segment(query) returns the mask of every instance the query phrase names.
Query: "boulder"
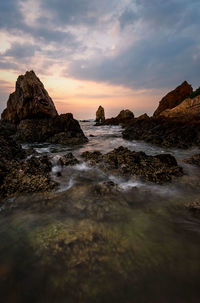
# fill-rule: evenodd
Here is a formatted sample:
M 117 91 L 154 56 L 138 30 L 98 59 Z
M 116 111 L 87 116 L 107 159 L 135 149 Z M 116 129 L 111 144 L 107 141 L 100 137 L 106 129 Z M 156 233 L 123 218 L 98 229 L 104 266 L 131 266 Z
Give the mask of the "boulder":
M 154 117 L 158 117 L 161 113 L 167 109 L 171 109 L 175 107 L 181 103 L 184 100 L 190 96 L 193 91 L 193 90 L 192 86 L 187 83 L 187 81 L 184 81 L 183 83 L 174 90 L 170 92 L 164 97 L 162 99 L 159 103 L 159 105 L 155 112 L 154 113 Z
M 117 119 L 121 120 L 132 119 L 134 118 L 134 116 L 133 112 L 127 109 L 126 110 L 122 110 L 116 118 Z
M 105 115 L 104 108 L 101 106 L 100 105 L 96 113 L 96 122 L 99 123 L 103 123 L 105 120 Z
M 19 123 L 21 120 L 29 118 L 30 119 L 36 117 L 44 118 L 49 117 L 55 117 L 58 115 L 56 109 L 52 100 L 45 89 L 43 84 L 35 74 L 33 70 L 23 75 L 19 76 L 16 83 L 16 87 L 15 92 L 10 95 L 7 103 L 7 107 L 4 111 L 1 116 L 2 120 L 9 121 L 15 123 Z

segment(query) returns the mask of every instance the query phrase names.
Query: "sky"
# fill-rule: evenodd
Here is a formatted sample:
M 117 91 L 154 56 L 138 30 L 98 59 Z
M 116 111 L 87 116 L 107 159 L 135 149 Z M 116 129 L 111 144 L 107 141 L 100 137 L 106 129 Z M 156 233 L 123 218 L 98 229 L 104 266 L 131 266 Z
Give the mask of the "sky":
M 120 110 L 128 108 L 137 116 L 145 112 L 152 114 L 158 105 L 161 98 L 169 91 L 173 89 L 186 80 L 195 88 L 200 87 L 200 0 L 74 0 L 0 0 L 0 113 L 5 107 L 10 93 L 14 91 L 17 77 L 29 70 L 33 70 L 44 84 L 54 102 L 59 113 L 72 112 L 77 119 L 94 118 L 98 106 L 102 105 L 105 109 L 106 117 L 116 116 Z

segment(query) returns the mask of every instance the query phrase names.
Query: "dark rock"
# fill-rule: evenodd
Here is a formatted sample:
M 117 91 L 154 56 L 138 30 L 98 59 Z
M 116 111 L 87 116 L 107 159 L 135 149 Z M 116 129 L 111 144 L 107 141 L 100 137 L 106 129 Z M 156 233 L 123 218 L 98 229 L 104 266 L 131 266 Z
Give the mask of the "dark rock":
M 63 156 L 59 159 L 59 163 L 63 166 L 66 166 L 79 164 L 79 161 L 74 157 L 72 153 L 69 153 Z
M 39 79 L 32 70 L 26 74 L 18 77 L 16 84 L 16 88 L 15 92 L 11 94 L 9 98 L 7 103 L 7 107 L 2 114 L 2 120 L 11 122 L 16 123 L 24 119 L 36 117 L 54 117 L 58 115 L 56 109 L 52 100 L 49 96 L 43 85 Z
M 175 119 L 169 119 L 162 117 L 159 118 L 151 118 L 139 120 L 136 119 L 129 124 L 125 129 L 122 134 L 124 139 L 131 140 L 143 140 L 150 143 L 161 146 L 168 147 L 189 148 L 194 145 L 200 146 L 200 121 L 191 121 L 187 122 Z
M 177 165 L 176 159 L 172 155 L 168 154 L 164 154 L 153 156 L 149 156 L 142 152 L 133 152 L 122 146 L 104 155 L 99 152 L 86 152 L 82 154 L 85 160 L 90 162 L 91 165 L 100 164 L 100 167 L 107 171 L 117 172 L 123 175 L 135 175 L 139 176 L 144 180 L 153 182 L 161 184 L 163 183 L 172 181 L 175 178 L 182 176 L 183 174 L 182 168 Z
M 190 158 L 184 160 L 184 162 L 190 164 L 200 166 L 200 154 L 197 154 L 195 155 Z
M 159 106 L 158 107 L 154 113 L 154 117 L 158 117 L 161 113 L 167 109 L 171 109 L 175 107 L 180 104 L 183 100 L 189 97 L 193 91 L 193 90 L 192 86 L 187 83 L 187 81 L 184 81 L 183 83 L 174 90 L 170 92 L 159 102 Z
M 106 125 L 113 125 L 126 124 L 133 120 L 134 120 L 134 115 L 131 111 L 127 109 L 128 110 L 122 110 L 119 114 L 119 115 L 113 118 L 108 119 L 107 118 L 103 124 Z
M 105 115 L 104 108 L 101 106 L 100 105 L 96 113 L 96 121 L 97 123 L 101 123 L 105 121 Z
M 195 214 L 196 214 L 200 215 L 200 201 L 198 200 L 190 203 L 185 204 L 185 207 L 190 211 Z
M 52 165 L 47 156 L 43 156 L 38 158 L 33 157 L 23 162 L 17 162 L 11 167 L 10 167 L 9 171 L 6 175 L 0 188 L 0 192 L 3 197 L 15 195 L 21 193 L 39 192 L 50 191 L 56 187 L 56 183 L 50 179 L 50 174 Z
M 74 119 L 72 114 L 62 114 L 54 118 L 36 119 L 30 119 L 22 120 L 17 127 L 17 131 L 15 137 L 16 140 L 20 142 L 48 142 L 58 144 L 68 144 L 66 145 L 75 144 L 80 144 L 84 143 L 88 141 L 80 127 L 78 121 Z

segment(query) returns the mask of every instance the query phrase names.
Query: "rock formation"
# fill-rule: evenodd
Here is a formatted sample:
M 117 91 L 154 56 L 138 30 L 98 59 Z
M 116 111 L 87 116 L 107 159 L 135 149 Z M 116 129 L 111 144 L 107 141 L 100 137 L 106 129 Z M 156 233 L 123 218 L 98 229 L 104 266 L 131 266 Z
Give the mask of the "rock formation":
M 96 122 L 99 123 L 103 123 L 105 120 L 105 115 L 104 108 L 101 106 L 100 105 L 96 113 Z
M 167 109 L 171 109 L 175 107 L 181 103 L 184 100 L 190 96 L 193 91 L 193 90 L 192 86 L 187 83 L 187 81 L 184 81 L 183 83 L 174 90 L 170 92 L 164 97 L 162 99 L 159 103 L 159 105 L 157 109 L 154 113 L 154 117 L 158 117 L 161 113 Z
M 200 123 L 197 121 L 188 121 L 187 123 L 183 120 L 171 119 L 160 116 L 159 118 L 148 118 L 141 120 L 136 119 L 127 125 L 125 129 L 122 134 L 124 139 L 131 140 L 143 140 L 149 143 L 155 144 L 156 145 L 168 147 L 189 148 L 192 146 L 200 146 Z
M 122 110 L 116 117 L 108 119 L 105 120 L 104 125 L 114 125 L 125 124 L 129 122 L 134 119 L 134 115 L 133 112 L 127 109 L 126 110 Z
M 172 155 L 168 154 L 164 154 L 153 156 L 149 156 L 142 152 L 137 152 L 131 151 L 121 145 L 120 147 L 104 155 L 97 151 L 93 152 L 83 152 L 82 157 L 92 165 L 98 165 L 106 171 L 114 173 L 118 173 L 124 175 L 136 175 L 140 177 L 144 180 L 153 182 L 161 184 L 170 181 L 175 178 L 183 175 L 182 168 L 177 165 L 176 159 Z
M 195 117 L 200 117 L 200 95 L 199 95 L 192 99 L 190 98 L 185 99 L 182 103 L 172 109 L 168 109 L 162 112 L 160 115 L 169 118 L 176 118 L 180 119 L 189 120 Z
M 16 84 L 16 88 L 15 92 L 10 95 L 7 103 L 7 107 L 2 114 L 2 119 L 10 122 L 17 123 L 22 120 L 28 118 L 30 119 L 36 117 L 34 116 L 43 118 L 48 117 L 54 117 L 58 115 L 56 109 L 52 100 L 49 96 L 43 85 L 39 79 L 35 74 L 33 70 L 25 74 L 18 77 Z
M 52 100 L 49 96 L 43 85 L 32 70 L 23 76 L 19 76 L 17 80 L 15 92 L 10 95 L 7 105 L 7 107 L 2 114 L 2 121 L 11 123 L 15 125 L 16 131 L 13 137 L 19 142 L 47 142 L 63 144 L 81 144 L 88 141 L 80 127 L 78 121 L 74 119 L 72 114 L 66 114 L 58 115 L 56 109 Z

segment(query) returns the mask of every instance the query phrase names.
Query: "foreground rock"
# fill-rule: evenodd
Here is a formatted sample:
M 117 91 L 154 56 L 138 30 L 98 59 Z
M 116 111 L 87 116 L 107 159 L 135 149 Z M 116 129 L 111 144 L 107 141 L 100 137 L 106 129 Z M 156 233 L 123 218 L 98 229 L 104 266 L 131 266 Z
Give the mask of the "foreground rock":
M 127 109 L 126 110 L 122 110 L 119 114 L 119 115 L 113 118 L 107 119 L 105 120 L 104 125 L 115 125 L 126 124 L 133 120 L 134 119 L 134 115 L 133 112 Z
M 157 145 L 167 147 L 189 148 L 192 146 L 200 146 L 200 121 L 197 120 L 185 122 L 184 120 L 170 119 L 162 117 L 158 118 L 151 118 L 147 117 L 149 118 L 139 120 L 135 120 L 130 123 L 125 129 L 122 134 L 124 139 L 131 140 L 141 140 Z
M 183 83 L 174 90 L 170 92 L 161 100 L 157 109 L 154 113 L 154 117 L 158 117 L 161 113 L 167 109 L 171 109 L 175 107 L 180 104 L 183 100 L 189 97 L 193 91 L 193 90 L 192 86 L 187 83 L 187 81 L 184 81 Z
M 187 204 L 185 206 L 188 210 L 194 214 L 200 215 L 200 201 L 198 200 L 195 201 Z
M 96 122 L 99 123 L 103 123 L 105 120 L 105 115 L 104 108 L 101 106 L 100 105 L 96 113 Z
M 80 127 L 78 121 L 74 119 L 72 114 L 66 114 L 58 115 L 56 109 L 52 100 L 49 96 L 43 85 L 32 70 L 31 72 L 26 72 L 25 76 L 19 76 L 16 85 L 15 93 L 11 94 L 7 103 L 7 107 L 4 111 L 1 117 L 4 124 L 12 123 L 15 130 L 14 139 L 20 142 L 47 142 L 63 144 L 81 144 L 88 141 Z
M 171 181 L 175 178 L 182 176 L 183 172 L 182 168 L 177 165 L 176 159 L 172 155 L 168 154 L 164 154 L 153 156 L 149 156 L 142 152 L 133 152 L 122 146 L 104 155 L 97 151 L 93 152 L 85 152 L 81 155 L 85 160 L 91 162 L 89 163 L 93 165 L 97 164 L 105 170 L 108 171 L 117 172 L 124 175 L 135 175 L 140 176 L 142 180 L 154 182 L 160 184 Z
M 14 162 L 10 163 L 9 170 L 7 171 L 0 188 L 1 197 L 13 196 L 21 193 L 42 192 L 51 191 L 56 187 L 56 183 L 53 181 L 51 179 L 50 173 L 52 168 L 51 163 L 47 157 L 48 156 L 43 156 L 38 158 L 32 157 L 25 161 Z

